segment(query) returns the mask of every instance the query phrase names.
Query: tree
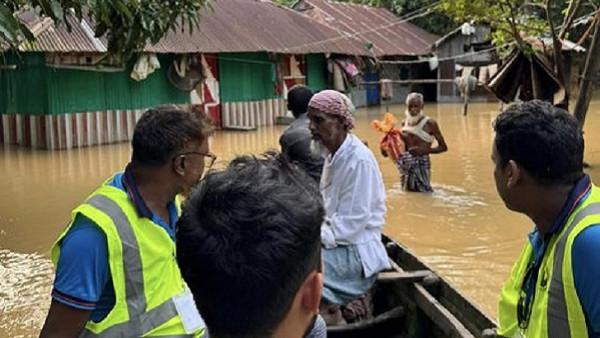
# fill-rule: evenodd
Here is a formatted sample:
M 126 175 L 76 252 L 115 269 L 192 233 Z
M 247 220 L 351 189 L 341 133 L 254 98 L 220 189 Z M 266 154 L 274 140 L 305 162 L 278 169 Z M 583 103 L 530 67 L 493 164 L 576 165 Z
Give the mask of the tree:
M 562 40 L 568 38 L 581 44 L 589 45 L 585 66 L 581 79 L 589 79 L 593 73 L 600 65 L 596 54 L 600 48 L 598 40 L 600 36 L 597 26 L 600 21 L 600 15 L 598 11 L 600 6 L 600 0 L 448 0 L 441 0 L 438 10 L 443 12 L 460 22 L 469 21 L 488 24 L 493 28 L 492 40 L 498 48 L 512 49 L 514 46 L 530 54 L 531 48 L 524 37 L 550 37 L 553 41 L 553 48 L 550 52 L 550 58 L 553 62 L 555 74 L 566 86 L 568 98 L 569 91 L 564 62 L 562 58 Z M 576 106 L 575 115 L 583 127 L 592 89 L 591 82 L 584 82 Z M 588 27 L 582 30 L 576 19 L 587 15 L 596 18 L 591 20 Z M 591 35 L 590 32 L 594 31 L 594 26 L 596 34 Z
M 147 42 L 156 43 L 170 30 L 182 29 L 186 27 L 191 31 L 199 26 L 198 11 L 207 4 L 209 0 L 112 0 L 108 1 L 100 0 L 5 0 L 0 3 L 0 43 L 4 42 L 15 49 L 23 41 L 35 39 L 25 24 L 19 20 L 19 15 L 25 11 L 35 10 L 40 17 L 48 17 L 60 25 L 65 25 L 69 30 L 67 16 L 72 16 L 80 20 L 84 16 L 89 17 L 95 24 L 94 31 L 96 37 L 106 37 L 108 41 L 108 49 L 110 53 L 125 60 L 133 53 L 141 50 Z

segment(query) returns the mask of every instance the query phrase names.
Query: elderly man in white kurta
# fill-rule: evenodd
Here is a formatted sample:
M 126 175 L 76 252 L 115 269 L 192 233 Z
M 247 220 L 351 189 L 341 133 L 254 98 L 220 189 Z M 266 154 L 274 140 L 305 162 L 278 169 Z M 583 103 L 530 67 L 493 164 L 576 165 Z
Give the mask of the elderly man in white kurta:
M 333 312 L 362 296 L 373 286 L 378 272 L 390 267 L 386 251 L 381 241 L 382 230 L 385 222 L 385 190 L 380 169 L 373 154 L 360 139 L 349 131 L 353 128 L 352 107 L 349 99 L 341 93 L 331 90 L 326 90 L 314 95 L 309 104 L 308 113 L 313 141 L 312 150 L 325 156 L 325 161 L 320 186 L 326 210 L 326 220 L 321 229 L 321 238 L 323 247 L 324 281 L 323 297 L 326 311 Z

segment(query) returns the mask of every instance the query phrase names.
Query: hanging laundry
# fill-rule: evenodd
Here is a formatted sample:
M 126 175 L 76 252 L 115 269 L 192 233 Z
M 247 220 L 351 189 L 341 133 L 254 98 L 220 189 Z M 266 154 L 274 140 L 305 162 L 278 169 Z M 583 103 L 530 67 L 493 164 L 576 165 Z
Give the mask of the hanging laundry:
M 204 53 L 201 57 L 202 70 L 205 77 L 203 83 L 203 101 L 207 103 L 219 103 L 220 98 L 219 89 L 219 84 L 214 74 L 214 70 L 210 66 L 206 59 Z
M 463 23 L 463 25 L 461 25 L 461 34 L 464 35 L 471 35 L 475 33 L 477 28 L 469 23 Z
M 438 68 L 439 64 L 439 60 L 437 56 L 437 55 L 430 58 L 429 58 L 428 62 L 430 70 L 432 71 Z
M 145 79 L 157 69 L 160 69 L 160 63 L 158 59 L 155 54 L 142 54 L 138 59 L 135 64 L 130 74 L 131 78 L 137 81 L 140 81 Z
M 391 80 L 389 79 L 382 79 L 380 80 L 381 88 L 381 99 L 384 100 L 391 100 L 393 96 L 393 84 Z
M 480 68 L 479 66 L 478 82 L 481 83 L 487 83 L 487 82 L 489 78 L 489 69 L 486 67 L 488 66 L 481 66 Z
M 290 58 L 289 65 L 290 63 L 290 76 L 297 78 L 303 77 L 304 75 L 301 70 L 300 65 L 300 61 L 299 63 L 294 55 L 293 54 Z
M 333 88 L 338 91 L 343 92 L 347 91 L 346 90 L 343 71 L 340 65 L 334 62 L 332 63 L 333 83 Z

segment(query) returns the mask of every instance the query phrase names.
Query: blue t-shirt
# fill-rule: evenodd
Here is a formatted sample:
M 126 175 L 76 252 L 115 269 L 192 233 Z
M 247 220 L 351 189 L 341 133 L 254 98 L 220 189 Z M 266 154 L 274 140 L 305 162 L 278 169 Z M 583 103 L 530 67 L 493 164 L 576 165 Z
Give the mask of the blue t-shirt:
M 590 226 L 580 233 L 576 238 L 572 247 L 572 261 L 574 280 L 576 291 L 581 303 L 585 317 L 588 330 L 588 336 L 591 338 L 600 338 L 600 294 L 600 259 L 594 259 L 600 246 L 600 224 Z M 573 190 L 570 194 L 564 207 L 551 230 L 550 233 L 555 233 L 560 231 L 565 221 L 577 205 L 588 197 L 590 193 L 591 181 L 587 175 L 578 182 Z M 529 235 L 529 241 L 533 249 L 533 258 L 535 262 L 540 262 L 544 255 L 547 242 L 543 240 L 536 228 L 534 226 L 534 230 Z
M 108 260 L 108 249 L 105 234 L 95 223 L 79 213 L 75 219 L 71 228 L 62 240 L 60 253 L 56 268 L 56 274 L 52 294 L 53 299 L 69 306 L 80 309 L 92 311 L 90 317 L 93 321 L 98 322 L 105 318 L 115 304 L 115 295 Z M 178 213 L 174 202 L 170 202 L 168 207 L 170 222 L 166 223 L 159 217 L 151 213 L 147 215 L 154 223 L 159 225 L 166 230 L 170 237 L 174 240 L 175 234 L 175 227 L 178 217 Z M 109 184 L 126 192 L 128 192 L 123 182 L 124 173 L 118 173 Z M 138 189 L 134 186 L 129 189 L 139 196 Z M 148 213 L 148 209 L 144 206 L 135 205 L 138 211 L 143 208 Z

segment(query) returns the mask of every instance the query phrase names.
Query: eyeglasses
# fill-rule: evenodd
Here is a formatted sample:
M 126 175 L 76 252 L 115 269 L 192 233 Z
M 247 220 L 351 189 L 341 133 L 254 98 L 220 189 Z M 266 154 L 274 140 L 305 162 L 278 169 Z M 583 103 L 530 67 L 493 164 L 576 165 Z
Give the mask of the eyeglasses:
M 177 156 L 194 155 L 199 155 L 209 158 L 204 160 L 208 162 L 208 165 L 205 164 L 205 171 L 207 171 L 211 169 L 217 158 L 218 157 L 214 154 L 210 152 L 206 153 L 194 151 L 188 151 L 190 152 L 186 152 L 178 154 Z

